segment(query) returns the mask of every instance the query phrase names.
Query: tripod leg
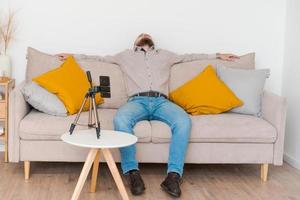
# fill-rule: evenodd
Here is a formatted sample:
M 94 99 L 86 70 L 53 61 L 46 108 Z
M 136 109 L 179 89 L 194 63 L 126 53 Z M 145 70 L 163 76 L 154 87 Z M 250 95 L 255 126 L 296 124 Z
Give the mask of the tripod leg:
M 88 123 L 88 127 L 91 128 L 93 127 L 93 119 L 92 115 L 93 111 L 93 107 L 91 97 L 89 100 L 89 112 Z
M 100 134 L 100 123 L 98 113 L 97 106 L 96 108 L 95 96 L 93 96 L 92 99 L 93 107 L 94 115 L 96 126 L 96 131 L 97 137 L 99 140 Z
M 85 104 L 89 96 L 88 95 L 87 93 L 83 101 L 79 111 L 76 116 L 75 120 L 74 121 L 71 125 L 69 131 L 71 136 L 71 134 L 72 134 L 74 130 L 76 125 L 77 125 L 80 115 L 81 114 Z

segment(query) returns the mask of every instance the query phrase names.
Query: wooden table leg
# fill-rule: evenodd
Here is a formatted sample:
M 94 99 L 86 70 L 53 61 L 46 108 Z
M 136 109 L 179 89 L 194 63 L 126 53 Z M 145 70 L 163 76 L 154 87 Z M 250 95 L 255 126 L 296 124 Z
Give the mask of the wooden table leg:
M 93 168 L 92 175 L 91 179 L 90 192 L 93 193 L 96 191 L 97 180 L 99 165 L 100 154 L 100 150 L 98 150 L 93 164 Z
M 111 153 L 109 149 L 101 149 L 103 153 L 105 159 L 111 172 L 116 184 L 121 195 L 123 200 L 129 200 L 129 198 L 126 190 L 122 180 L 115 162 Z
M 71 200 L 77 200 L 79 197 L 81 191 L 84 185 L 85 181 L 87 177 L 91 167 L 94 161 L 98 151 L 98 149 L 91 149 L 89 152 L 87 157 L 80 175 L 79 179 L 77 183 L 73 194 Z

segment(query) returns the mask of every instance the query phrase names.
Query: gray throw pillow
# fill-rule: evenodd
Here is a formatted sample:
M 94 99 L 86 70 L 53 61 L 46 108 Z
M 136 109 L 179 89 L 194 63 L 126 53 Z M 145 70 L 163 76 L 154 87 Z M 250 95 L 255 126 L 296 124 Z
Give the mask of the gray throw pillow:
M 47 114 L 58 116 L 67 116 L 67 111 L 63 103 L 59 100 L 57 96 L 49 92 L 48 91 L 37 84 L 33 82 L 30 82 L 25 85 L 21 90 L 23 94 L 26 101 L 34 108 L 38 110 Z
M 265 84 L 265 80 L 269 77 L 270 71 L 269 69 L 248 70 L 244 69 L 237 69 L 229 68 L 222 66 L 217 66 L 217 73 L 220 79 L 234 92 L 236 96 L 244 102 L 242 106 L 235 108 L 229 111 L 230 112 L 260 116 L 261 114 L 261 100 Z

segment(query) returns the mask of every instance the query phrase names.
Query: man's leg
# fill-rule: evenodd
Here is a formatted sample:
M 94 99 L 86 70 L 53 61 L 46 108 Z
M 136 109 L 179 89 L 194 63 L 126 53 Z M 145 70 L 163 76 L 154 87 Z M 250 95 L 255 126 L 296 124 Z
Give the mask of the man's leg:
M 169 150 L 168 171 L 166 172 L 175 172 L 182 176 L 183 172 L 184 161 L 189 139 L 191 127 L 191 120 L 187 113 L 180 107 L 173 103 L 165 99 L 162 104 L 161 102 L 156 109 L 153 114 L 153 119 L 162 121 L 166 123 L 170 126 L 172 132 L 172 136 Z
M 137 122 L 148 118 L 149 114 L 147 108 L 143 102 L 146 99 L 140 98 L 131 98 L 128 102 L 119 109 L 114 119 L 115 130 L 122 131 L 133 134 L 133 128 Z M 131 146 L 120 148 L 121 158 L 121 165 L 123 173 L 128 175 L 130 190 L 133 195 L 139 195 L 143 193 L 145 189 L 145 186 L 139 171 L 138 168 L 138 164 L 135 157 L 136 149 L 135 145 L 131 145 Z
M 115 130 L 129 133 L 134 134 L 133 132 L 133 128 L 137 122 L 143 120 L 147 119 L 148 115 L 148 111 L 143 104 L 139 101 L 135 101 L 135 97 L 133 99 L 129 101 L 118 110 L 114 118 L 114 126 Z M 120 148 L 121 158 L 121 164 L 122 170 L 124 174 L 130 171 L 131 170 L 138 169 L 138 164 L 135 157 L 136 151 L 136 149 L 135 145 L 131 145 L 131 146 Z
M 180 107 L 165 99 L 160 99 L 158 104 L 153 114 L 153 119 L 159 120 L 167 123 L 170 127 L 172 132 L 172 136 L 170 145 L 169 149 L 168 174 L 165 180 L 161 183 L 161 187 L 169 194 L 175 197 L 179 197 L 181 194 L 180 185 L 181 181 L 181 177 L 183 173 L 183 169 L 186 151 L 187 150 L 190 133 L 191 127 L 191 120 L 185 111 Z

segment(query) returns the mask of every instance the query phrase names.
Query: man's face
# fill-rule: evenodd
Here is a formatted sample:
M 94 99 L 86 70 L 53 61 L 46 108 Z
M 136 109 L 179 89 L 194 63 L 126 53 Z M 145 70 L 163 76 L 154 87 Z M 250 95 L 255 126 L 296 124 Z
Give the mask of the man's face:
M 146 46 L 150 47 L 154 46 L 154 43 L 151 36 L 148 34 L 142 33 L 144 34 L 140 34 L 135 41 L 135 46 L 143 47 Z

